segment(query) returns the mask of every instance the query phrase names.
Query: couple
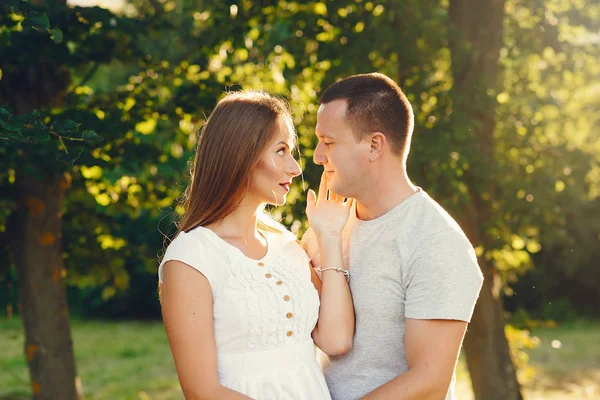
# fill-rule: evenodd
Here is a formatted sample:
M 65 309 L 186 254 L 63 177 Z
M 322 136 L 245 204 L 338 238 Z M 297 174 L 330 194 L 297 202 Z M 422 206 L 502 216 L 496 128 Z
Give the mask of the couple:
M 308 191 L 306 211 L 311 226 L 300 243 L 293 234 L 264 214 L 265 204 L 284 205 L 290 182 L 302 172 L 292 153 L 297 140 L 289 109 L 283 101 L 261 92 L 232 92 L 217 104 L 200 135 L 190 183 L 184 196 L 184 210 L 176 237 L 168 247 L 159 268 L 163 319 L 179 379 L 186 399 L 334 400 L 372 399 L 452 399 L 454 372 L 459 350 L 483 281 L 473 248 L 457 224 L 426 192 L 411 183 L 405 168 L 413 127 L 413 109 L 401 89 L 387 76 L 377 73 L 350 76 L 330 86 L 319 99 L 316 130 L 318 141 L 313 158 L 325 168 L 318 193 Z M 316 359 L 315 345 L 327 356 L 321 367 Z

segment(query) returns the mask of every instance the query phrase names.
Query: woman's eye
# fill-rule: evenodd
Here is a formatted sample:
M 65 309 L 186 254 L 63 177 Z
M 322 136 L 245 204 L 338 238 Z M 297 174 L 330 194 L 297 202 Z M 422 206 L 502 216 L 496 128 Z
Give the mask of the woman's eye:
M 284 155 L 285 151 L 285 148 L 282 148 L 278 150 L 277 153 L 277 154 L 282 155 Z

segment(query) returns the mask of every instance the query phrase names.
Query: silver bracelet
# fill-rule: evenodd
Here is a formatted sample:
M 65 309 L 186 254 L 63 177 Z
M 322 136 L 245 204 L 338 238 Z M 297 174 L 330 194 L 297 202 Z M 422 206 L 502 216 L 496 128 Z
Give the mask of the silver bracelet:
M 316 269 L 317 271 L 322 273 L 322 272 L 330 270 L 334 270 L 337 272 L 342 272 L 344 275 L 348 283 L 350 279 L 350 273 L 349 271 L 338 267 L 338 268 L 331 267 L 329 268 L 324 268 L 326 269 L 318 268 Z

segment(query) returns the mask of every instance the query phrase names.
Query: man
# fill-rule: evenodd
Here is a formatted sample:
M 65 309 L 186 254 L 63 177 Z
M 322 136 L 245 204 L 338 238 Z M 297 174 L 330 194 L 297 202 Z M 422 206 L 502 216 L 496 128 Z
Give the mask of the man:
M 355 307 L 356 325 L 353 347 L 346 355 L 325 359 L 323 367 L 333 400 L 370 399 L 421 400 L 434 399 L 453 399 L 454 372 L 464 335 L 483 281 L 472 246 L 456 222 L 423 190 L 411 183 L 406 170 L 406 161 L 410 147 L 414 118 L 411 105 L 399 87 L 385 75 L 374 73 L 348 77 L 330 86 L 321 96 L 316 128 L 319 142 L 314 152 L 314 161 L 324 167 L 329 191 L 356 200 L 343 235 L 345 267 L 350 270 L 350 286 Z M 302 239 L 312 256 L 314 266 L 318 267 L 318 251 L 310 231 Z M 322 273 L 337 273 L 332 269 Z

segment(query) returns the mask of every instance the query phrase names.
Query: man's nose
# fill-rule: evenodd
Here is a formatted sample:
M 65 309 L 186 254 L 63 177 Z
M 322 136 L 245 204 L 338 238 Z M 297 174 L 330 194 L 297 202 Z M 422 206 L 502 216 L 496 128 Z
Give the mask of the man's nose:
M 323 165 L 325 164 L 327 160 L 322 150 L 322 144 L 318 143 L 314 151 L 313 158 L 314 163 L 319 165 Z

